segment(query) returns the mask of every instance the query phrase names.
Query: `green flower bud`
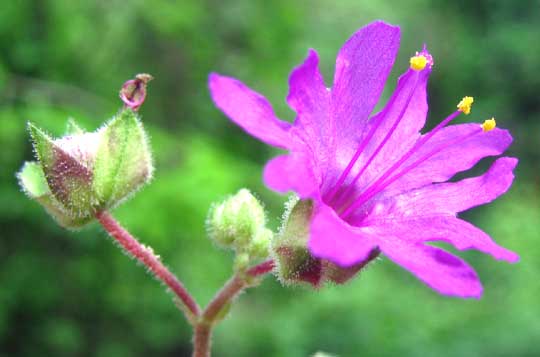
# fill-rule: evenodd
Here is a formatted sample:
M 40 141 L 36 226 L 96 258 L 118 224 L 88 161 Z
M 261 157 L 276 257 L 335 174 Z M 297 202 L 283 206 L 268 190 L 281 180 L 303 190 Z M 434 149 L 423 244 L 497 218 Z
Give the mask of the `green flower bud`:
M 278 278 L 285 284 L 307 283 L 317 288 L 326 282 L 331 282 L 342 285 L 356 275 L 362 268 L 379 254 L 379 250 L 374 250 L 370 256 L 365 261 L 348 268 L 343 268 L 330 261 L 314 257 L 310 252 L 307 246 L 309 237 L 309 229 L 314 203 L 310 200 L 300 200 L 294 196 L 287 204 L 282 226 L 272 246 L 272 253 L 276 262 Z
M 207 226 L 210 237 L 219 245 L 232 248 L 238 251 L 248 249 L 259 230 L 264 229 L 265 221 L 265 215 L 264 210 L 260 202 L 246 189 L 241 189 L 238 193 L 219 204 L 215 204 L 211 209 L 207 221 Z
M 249 248 L 249 253 L 252 258 L 264 258 L 268 257 L 269 253 L 270 246 L 273 238 L 273 233 L 270 229 L 266 228 L 260 228 L 257 232 L 253 239 Z
M 111 208 L 117 205 L 149 180 L 153 171 L 149 146 L 141 123 L 136 114 L 130 109 L 124 109 L 106 125 L 93 133 L 85 133 L 72 119 L 68 123 L 68 135 L 55 140 L 31 123 L 28 125 L 38 162 L 27 162 L 17 175 L 20 184 L 29 197 L 36 200 L 63 226 L 70 228 L 77 228 L 91 221 L 98 211 Z
M 241 253 L 236 254 L 234 262 L 234 270 L 238 272 L 239 271 L 244 271 L 249 267 L 250 261 L 251 260 L 249 254 L 243 252 Z

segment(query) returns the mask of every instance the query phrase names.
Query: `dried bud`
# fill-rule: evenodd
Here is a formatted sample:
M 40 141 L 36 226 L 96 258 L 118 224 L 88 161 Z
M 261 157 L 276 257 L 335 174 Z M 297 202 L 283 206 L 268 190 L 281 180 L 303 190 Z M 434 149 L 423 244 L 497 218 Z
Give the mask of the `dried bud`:
M 346 282 L 356 275 L 365 265 L 379 254 L 378 250 L 374 250 L 367 260 L 351 267 L 343 268 L 327 260 L 318 258 L 313 256 L 308 249 L 307 244 L 309 237 L 309 229 L 313 208 L 313 202 L 310 200 L 299 200 L 294 196 L 287 204 L 287 208 L 284 217 L 282 227 L 275 240 L 272 247 L 272 253 L 276 262 L 278 278 L 285 284 L 290 284 L 307 283 L 316 288 L 318 288 L 326 282 L 332 282 L 338 284 L 342 284 Z
M 132 110 L 124 109 L 106 125 L 93 133 L 85 133 L 72 119 L 68 123 L 68 135 L 55 140 L 32 124 L 28 124 L 38 162 L 27 162 L 18 174 L 19 183 L 28 195 L 42 204 L 51 215 L 63 226 L 73 228 L 79 227 L 92 220 L 96 212 L 114 207 L 151 178 L 152 166 L 149 146 L 141 122 Z
M 146 74 L 138 74 L 134 79 L 126 81 L 123 85 L 119 93 L 120 97 L 127 107 L 135 111 L 143 104 L 146 96 L 147 83 L 153 79 L 152 75 Z

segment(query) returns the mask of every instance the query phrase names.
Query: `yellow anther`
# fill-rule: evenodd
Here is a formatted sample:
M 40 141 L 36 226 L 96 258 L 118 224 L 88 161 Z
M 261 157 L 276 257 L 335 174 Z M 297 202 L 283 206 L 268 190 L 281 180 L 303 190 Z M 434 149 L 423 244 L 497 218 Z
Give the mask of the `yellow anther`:
M 422 55 L 417 55 L 410 58 L 410 68 L 417 71 L 423 70 L 426 66 L 428 61 L 426 57 Z
M 472 105 L 474 101 L 474 98 L 472 97 L 466 96 L 458 103 L 457 107 L 459 110 L 460 111 L 467 115 L 470 113 Z
M 485 120 L 481 127 L 484 132 L 487 132 L 492 130 L 496 127 L 496 123 L 495 118 L 491 117 L 493 118 Z

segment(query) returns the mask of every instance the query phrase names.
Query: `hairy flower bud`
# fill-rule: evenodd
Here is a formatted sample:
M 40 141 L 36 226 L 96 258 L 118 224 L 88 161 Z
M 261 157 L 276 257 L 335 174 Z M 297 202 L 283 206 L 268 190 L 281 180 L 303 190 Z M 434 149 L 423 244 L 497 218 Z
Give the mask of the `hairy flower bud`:
M 313 208 L 313 202 L 309 200 L 300 200 L 294 196 L 287 204 L 282 226 L 272 246 L 272 253 L 276 262 L 278 278 L 285 284 L 307 283 L 315 287 L 319 287 L 326 282 L 331 282 L 342 285 L 353 277 L 369 262 L 379 255 L 378 250 L 374 250 L 370 256 L 365 261 L 347 268 L 341 267 L 327 260 L 318 258 L 312 255 L 308 248 L 309 231 Z
M 17 175 L 20 185 L 30 198 L 35 199 L 64 227 L 77 228 L 91 221 L 97 212 L 116 206 L 150 179 L 153 171 L 150 150 L 144 130 L 138 116 L 130 109 L 124 109 L 104 126 L 95 132 L 86 134 L 72 119 L 68 123 L 68 134 L 59 139 L 53 139 L 31 123 L 28 126 L 38 161 L 26 163 Z
M 273 238 L 273 233 L 270 229 L 266 228 L 260 228 L 257 232 L 253 238 L 250 246 L 249 253 L 251 257 L 258 258 L 266 258 L 269 254 L 269 250 L 271 242 Z
M 211 208 L 207 222 L 208 230 L 211 238 L 220 245 L 226 247 L 231 247 L 235 249 L 243 249 L 251 243 L 258 230 L 264 229 L 265 221 L 265 215 L 263 207 L 257 199 L 246 189 L 242 189 L 221 203 L 215 205 Z
M 207 228 L 210 238 L 220 246 L 232 249 L 236 252 L 235 265 L 235 271 L 244 271 L 255 260 L 265 258 L 269 255 L 269 249 L 273 236 L 273 232 L 269 229 L 265 227 L 266 219 L 264 209 L 261 203 L 246 189 L 241 189 L 238 193 L 217 204 L 213 205 L 210 210 L 207 221 Z

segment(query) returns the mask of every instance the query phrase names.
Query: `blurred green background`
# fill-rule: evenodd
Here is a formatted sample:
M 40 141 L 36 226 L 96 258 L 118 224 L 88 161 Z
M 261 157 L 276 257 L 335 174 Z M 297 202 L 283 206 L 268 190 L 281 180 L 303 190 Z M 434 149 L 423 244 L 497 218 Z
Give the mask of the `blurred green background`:
M 436 1 L 418 0 L 403 2 L 361 1 L 260 1 L 248 0 L 120 1 L 23 0 L 2 2 L 0 17 L 0 356 L 190 356 L 190 329 L 160 285 L 116 248 L 96 224 L 76 233 L 60 229 L 36 203 L 24 198 L 13 174 L 33 155 L 24 123 L 29 119 L 56 135 L 63 133 L 67 117 L 74 117 L 91 131 L 119 110 L 118 90 L 123 82 L 141 71 L 155 75 L 142 114 L 154 148 L 157 171 L 153 183 L 114 213 L 122 223 L 145 243 L 150 244 L 204 305 L 231 274 L 231 254 L 216 249 L 203 233 L 207 206 L 244 186 L 252 189 L 266 203 L 273 227 L 277 227 L 285 198 L 266 189 L 261 182 L 261 167 L 276 151 L 246 135 L 212 106 L 206 85 L 208 72 L 216 71 L 236 77 L 267 96 L 281 117 L 291 121 L 295 116 L 285 105 L 288 72 L 303 60 L 309 46 L 318 49 L 327 83 L 331 84 L 335 55 L 342 44 L 356 29 L 377 18 L 402 26 L 402 47 L 385 94 L 386 99 L 411 55 L 426 42 L 437 62 L 430 83 L 430 127 L 441 121 L 463 95 L 475 95 L 475 109 L 464 121 L 479 121 L 495 115 L 500 126 L 511 129 L 515 141 L 508 154 L 521 158 L 512 191 L 489 206 L 477 208 L 463 215 L 523 258 L 516 266 L 496 261 L 477 252 L 460 253 L 478 270 L 486 289 L 480 301 L 454 299 L 438 295 L 384 257 L 346 286 L 329 287 L 317 292 L 303 288 L 284 288 L 271 277 L 259 287 L 244 294 L 227 319 L 215 331 L 215 356 L 308 356 L 319 350 L 343 356 L 538 356 L 540 331 L 539 156 L 540 126 L 540 2 L 536 1 Z

